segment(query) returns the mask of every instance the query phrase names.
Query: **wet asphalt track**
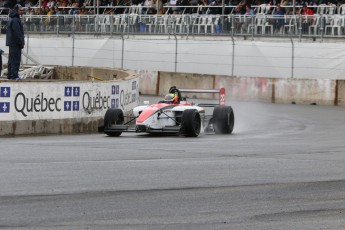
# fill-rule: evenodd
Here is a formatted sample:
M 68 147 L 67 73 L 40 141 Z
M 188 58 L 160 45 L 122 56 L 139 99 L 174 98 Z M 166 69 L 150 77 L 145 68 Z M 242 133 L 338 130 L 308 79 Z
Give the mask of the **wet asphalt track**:
M 127 133 L 118 138 L 110 138 L 102 134 L 58 136 L 0 138 L 0 229 L 207 229 L 345 229 L 345 107 L 263 104 L 257 103 L 237 102 L 232 104 L 236 117 L 234 133 L 226 136 L 212 135 L 202 135 L 197 138 L 189 138 L 172 136 L 160 137 Z

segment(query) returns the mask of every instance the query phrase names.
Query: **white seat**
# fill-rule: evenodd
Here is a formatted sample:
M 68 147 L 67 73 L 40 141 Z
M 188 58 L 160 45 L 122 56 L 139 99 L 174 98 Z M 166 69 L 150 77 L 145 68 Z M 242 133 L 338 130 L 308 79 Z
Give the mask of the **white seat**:
M 200 19 L 199 20 L 199 15 L 195 14 L 193 14 L 191 15 L 190 28 L 192 33 L 194 33 L 194 32 L 198 26 L 199 21 Z
M 117 33 L 121 31 L 121 23 L 120 25 L 121 19 L 121 15 L 114 15 L 113 20 L 113 32 L 116 32 Z
M 213 23 L 216 30 L 216 34 L 217 33 L 221 32 L 222 28 L 222 27 L 219 28 L 221 29 L 217 29 L 218 26 L 221 26 L 220 22 L 220 15 L 216 15 L 214 18 Z
M 265 14 L 269 13 L 270 7 L 271 9 L 271 5 L 269 4 L 260 4 L 256 9 L 256 13 L 259 14 Z
M 339 6 L 337 11 L 339 15 L 345 15 L 345 4 L 343 4 Z
M 129 15 L 128 16 L 128 28 L 129 32 L 135 32 L 137 24 L 138 14 L 131 14 Z
M 210 32 L 213 33 L 214 33 L 214 28 L 213 17 L 210 15 L 206 16 L 201 16 L 200 19 L 201 17 L 200 23 L 197 24 L 198 32 L 199 33 L 204 32 L 205 34 L 208 33 L 209 30 L 207 29 L 210 29 Z
M 328 9 L 327 14 L 330 15 L 334 15 L 336 13 L 337 7 L 335 4 L 330 4 L 329 6 L 328 4 Z
M 208 18 L 204 15 L 202 15 L 195 17 L 195 18 L 192 29 L 192 33 L 196 33 L 194 32 L 200 33 L 201 24 L 202 25 L 206 25 L 207 19 Z
M 76 15 L 79 16 L 79 31 L 83 32 L 87 32 L 87 26 L 90 22 L 89 19 L 89 15 Z
M 308 28 L 308 34 L 311 35 L 317 35 L 320 29 L 320 26 L 321 16 L 317 14 L 314 14 L 314 18 L 312 23 Z
M 267 29 L 269 29 L 269 30 L 273 36 L 273 25 L 269 24 L 268 20 L 267 19 L 265 14 L 263 13 L 258 13 L 260 14 L 256 14 L 254 30 L 255 34 L 258 34 L 260 30 L 261 34 L 266 34 Z
M 138 7 L 137 5 L 131 5 L 129 9 L 128 15 L 129 14 L 137 14 L 138 12 L 137 13 Z
M 237 21 L 235 22 L 235 26 L 237 30 L 240 28 L 240 33 L 243 34 L 244 32 L 248 33 L 252 33 L 253 27 L 254 29 L 253 20 L 253 16 L 251 15 L 238 15 Z
M 126 14 L 121 14 L 119 27 L 119 31 L 125 32 L 128 27 L 128 15 Z
M 142 4 L 138 4 L 137 6 L 136 13 L 140 15 L 141 13 L 142 15 L 142 8 L 143 10 Z
M 285 17 L 285 23 L 288 23 L 284 25 L 283 30 L 283 34 L 287 33 L 290 34 L 296 34 L 297 32 L 297 20 L 296 16 L 293 16 L 295 15 L 288 17 L 287 15 L 283 16 Z
M 152 15 L 154 16 L 148 16 L 148 18 L 146 20 L 146 27 L 148 32 L 155 32 L 157 26 L 158 20 L 158 16 L 156 15 Z
M 105 33 L 110 32 L 110 15 L 102 15 L 104 16 L 100 16 L 99 24 L 100 30 L 101 33 Z
M 316 14 L 321 15 L 327 14 L 327 12 L 328 6 L 325 4 L 321 4 L 317 7 L 317 11 Z
M 87 26 L 86 30 L 89 31 L 95 32 L 97 28 L 98 31 L 98 16 L 94 15 L 89 15 L 89 24 Z
M 344 28 L 344 16 L 342 15 L 334 15 L 331 21 L 330 20 L 330 25 L 327 25 L 325 28 L 325 34 L 327 35 L 329 34 L 333 36 L 334 36 L 336 32 L 338 36 L 341 36 L 343 34 Z M 328 33 L 329 32 L 331 33 Z
M 162 33 L 168 33 L 171 31 L 169 30 L 172 26 L 172 20 L 170 16 L 171 15 L 161 15 L 161 17 L 159 17 L 157 22 L 156 27 L 157 32 Z
M 175 15 L 174 20 L 175 18 L 174 25 L 174 29 L 173 29 L 175 33 L 183 33 L 185 30 L 185 23 L 184 19 L 185 15 Z

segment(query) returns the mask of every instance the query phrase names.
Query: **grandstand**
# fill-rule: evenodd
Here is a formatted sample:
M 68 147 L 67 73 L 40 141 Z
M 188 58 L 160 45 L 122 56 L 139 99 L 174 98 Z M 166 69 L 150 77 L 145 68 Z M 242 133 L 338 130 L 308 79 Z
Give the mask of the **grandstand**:
M 343 37 L 345 33 L 345 4 L 336 3 L 318 4 L 311 2 L 306 6 L 312 13 L 305 14 L 300 1 L 294 5 L 285 3 L 267 4 L 251 5 L 244 0 L 236 4 L 227 2 L 209 1 L 209 4 L 186 5 L 177 1 L 176 5 L 172 5 L 168 2 L 157 4 L 152 1 L 148 4 L 144 2 L 133 4 L 133 2 L 100 1 L 100 5 L 95 5 L 96 1 L 71 0 L 49 1 L 31 1 L 27 0 L 21 4 L 27 9 L 22 18 L 26 33 L 69 33 L 126 34 L 150 34 L 211 35 L 224 35 L 254 37 L 291 37 L 321 39 L 329 37 Z M 7 20 L 8 4 L 2 2 L 0 19 L 3 26 Z M 255 13 L 249 14 L 244 11 L 242 7 L 248 7 Z M 277 15 L 277 5 L 281 5 L 283 13 Z M 258 0 L 255 4 L 261 3 Z

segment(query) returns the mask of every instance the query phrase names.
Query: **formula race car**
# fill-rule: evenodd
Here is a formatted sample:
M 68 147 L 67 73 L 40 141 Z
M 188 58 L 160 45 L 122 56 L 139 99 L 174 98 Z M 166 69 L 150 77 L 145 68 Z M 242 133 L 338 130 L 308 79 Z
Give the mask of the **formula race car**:
M 104 133 L 110 136 L 120 136 L 124 132 L 174 134 L 182 135 L 190 137 L 197 137 L 202 132 L 220 134 L 231 134 L 234 127 L 234 113 L 231 106 L 225 106 L 225 88 L 214 90 L 178 89 L 174 86 L 170 88 L 169 93 L 177 96 L 177 101 L 160 101 L 156 104 L 136 106 L 133 110 L 133 116 L 127 118 L 121 109 L 116 108 L 108 109 L 104 117 Z M 190 103 L 180 95 L 184 92 L 189 93 L 219 93 L 219 104 L 196 104 Z M 205 109 L 214 111 L 210 114 L 206 114 Z

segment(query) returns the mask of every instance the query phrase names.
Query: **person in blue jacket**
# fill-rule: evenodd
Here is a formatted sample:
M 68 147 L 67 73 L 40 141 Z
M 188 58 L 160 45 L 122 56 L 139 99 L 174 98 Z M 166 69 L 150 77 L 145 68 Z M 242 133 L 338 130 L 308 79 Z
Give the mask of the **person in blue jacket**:
M 2 55 L 4 52 L 1 48 L 0 51 L 0 75 L 1 77 L 2 69 Z
M 21 22 L 20 17 L 23 13 L 23 8 L 19 3 L 10 10 L 8 24 L 7 22 L 6 42 L 6 46 L 9 46 L 8 67 L 8 74 L 6 78 L 16 80 L 20 79 L 18 74 L 20 66 L 21 58 L 21 51 L 24 47 L 25 43 L 24 38 L 24 33 L 23 26 Z

